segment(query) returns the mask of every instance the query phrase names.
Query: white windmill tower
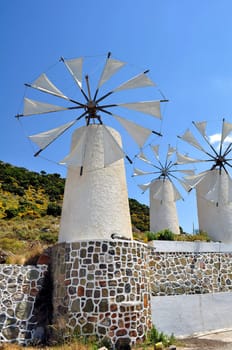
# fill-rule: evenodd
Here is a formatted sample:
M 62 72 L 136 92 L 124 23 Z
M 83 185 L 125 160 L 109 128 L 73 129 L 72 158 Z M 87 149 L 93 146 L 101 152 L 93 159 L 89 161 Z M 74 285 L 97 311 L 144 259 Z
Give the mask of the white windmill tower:
M 184 182 L 179 177 L 178 173 L 189 174 L 193 174 L 193 170 L 184 170 L 178 169 L 176 162 L 172 160 L 176 149 L 168 145 L 168 148 L 164 162 L 160 158 L 159 153 L 159 145 L 154 146 L 150 145 L 151 148 L 155 157 L 155 162 L 150 161 L 143 153 L 138 154 L 138 158 L 155 169 L 151 171 L 145 171 L 135 168 L 133 176 L 147 175 L 146 176 L 156 175 L 150 182 L 139 186 L 143 191 L 150 190 L 150 231 L 157 232 L 166 229 L 170 230 L 176 234 L 180 234 L 176 204 L 176 200 L 183 199 L 179 191 L 176 186 L 178 182 L 185 190 L 189 189 Z
M 200 159 L 195 159 L 178 153 L 178 164 L 206 162 L 211 165 L 209 169 L 193 176 L 187 177 L 186 180 L 191 187 L 196 189 L 199 229 L 208 233 L 210 237 L 214 240 L 228 243 L 232 243 L 232 182 L 230 174 L 230 170 L 232 166 L 232 140 L 230 136 L 232 129 L 232 123 L 226 122 L 223 118 L 221 133 L 216 135 L 218 140 L 216 147 L 212 137 L 206 135 L 207 122 L 193 122 L 193 124 L 207 146 L 203 147 L 190 130 L 188 129 L 180 138 L 188 143 L 204 154 L 204 158 Z
M 58 127 L 29 137 L 40 149 L 34 154 L 37 156 L 60 136 L 78 122 L 85 121 L 85 125 L 75 130 L 72 137 L 71 152 L 61 163 L 67 165 L 68 169 L 64 197 L 59 237 L 60 242 L 66 241 L 71 242 L 89 239 L 109 239 L 114 232 L 131 240 L 132 234 L 123 157 L 125 157 L 131 162 L 130 158 L 126 155 L 122 148 L 121 138 L 118 132 L 103 123 L 103 115 L 115 119 L 121 124 L 137 143 L 141 147 L 152 132 L 158 134 L 158 133 L 112 113 L 111 110 L 117 107 L 123 107 L 156 117 L 161 119 L 160 104 L 162 100 L 127 103 L 106 103 L 105 100 L 115 93 L 130 89 L 146 87 L 155 85 L 147 75 L 148 71 L 143 72 L 107 92 L 102 93 L 102 86 L 117 72 L 124 66 L 124 62 L 112 58 L 109 52 L 97 85 L 91 92 L 90 76 L 86 75 L 82 83 L 83 68 L 84 58 L 67 59 L 61 58 L 61 62 L 65 65 L 77 85 L 80 95 L 77 99 L 68 97 L 59 89 L 53 83 L 46 74 L 42 74 L 33 82 L 25 85 L 33 90 L 44 93 L 55 98 L 65 101 L 65 107 L 26 98 L 24 100 L 24 113 L 15 117 L 19 117 L 71 110 L 80 113 L 73 120 Z

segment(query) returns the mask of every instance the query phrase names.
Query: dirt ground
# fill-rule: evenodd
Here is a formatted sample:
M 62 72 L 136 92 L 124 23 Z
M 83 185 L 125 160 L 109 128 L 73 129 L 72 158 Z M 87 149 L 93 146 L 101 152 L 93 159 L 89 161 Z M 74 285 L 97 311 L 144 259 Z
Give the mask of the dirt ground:
M 229 332 L 222 332 L 209 334 L 204 336 L 198 337 L 187 338 L 179 340 L 179 342 L 177 346 L 177 350 L 203 350 L 201 349 L 208 350 L 232 350 L 232 333 L 231 331 Z

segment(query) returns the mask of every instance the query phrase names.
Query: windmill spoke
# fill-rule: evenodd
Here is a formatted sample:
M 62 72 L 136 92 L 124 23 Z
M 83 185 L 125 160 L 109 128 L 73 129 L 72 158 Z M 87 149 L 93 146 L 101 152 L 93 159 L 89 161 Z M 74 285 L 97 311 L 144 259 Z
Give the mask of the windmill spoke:
M 232 148 L 232 143 L 230 143 L 227 147 L 225 151 L 224 152 L 223 157 L 225 158 L 227 155 L 228 154 L 231 152 Z
M 95 100 L 97 104 L 103 100 L 104 99 L 111 95 L 113 92 L 114 91 L 111 91 L 107 93 L 97 100 L 96 99 L 96 95 L 95 93 L 94 100 L 94 102 Z

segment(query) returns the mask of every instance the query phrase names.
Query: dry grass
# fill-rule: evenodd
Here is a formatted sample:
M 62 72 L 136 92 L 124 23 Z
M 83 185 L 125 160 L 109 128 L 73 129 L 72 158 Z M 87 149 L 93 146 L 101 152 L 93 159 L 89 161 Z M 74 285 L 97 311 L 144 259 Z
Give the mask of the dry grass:
M 62 345 L 54 346 L 32 347 L 30 346 L 26 347 L 27 350 L 36 350 L 34 349 L 41 350 L 84 350 L 92 350 L 97 348 L 92 345 L 90 345 L 82 344 L 77 342 L 73 342 L 75 343 Z M 0 345 L 0 350 L 20 350 L 25 349 L 25 347 L 19 345 L 13 344 L 4 344 Z

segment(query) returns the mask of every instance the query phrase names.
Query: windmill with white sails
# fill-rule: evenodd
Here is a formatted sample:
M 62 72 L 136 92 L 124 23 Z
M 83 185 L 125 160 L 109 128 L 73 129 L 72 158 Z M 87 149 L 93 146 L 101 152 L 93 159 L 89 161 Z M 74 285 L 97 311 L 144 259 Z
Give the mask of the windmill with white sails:
M 207 125 L 207 121 L 199 122 L 192 122 L 195 128 L 205 145 L 203 146 L 189 129 L 180 137 L 184 141 L 192 146 L 204 156 L 197 159 L 179 153 L 177 158 L 179 164 L 194 163 L 208 164 L 211 167 L 195 175 L 186 177 L 186 180 L 191 188 L 196 188 L 199 227 L 200 231 L 207 232 L 212 239 L 226 243 L 232 243 L 232 181 L 231 177 L 232 159 L 232 140 L 231 136 L 232 130 L 232 124 L 223 119 L 221 131 L 218 135 L 218 141 L 215 147 L 212 137 L 208 136 L 206 132 Z
M 149 145 L 156 161 L 151 161 L 144 153 L 140 153 L 137 157 L 144 162 L 142 164 L 147 164 L 151 170 L 146 171 L 136 168 L 135 167 L 133 176 L 145 176 L 150 178 L 152 175 L 152 180 L 145 184 L 138 185 L 144 192 L 149 189 L 150 203 L 150 231 L 156 232 L 168 229 L 176 234 L 180 234 L 178 215 L 176 205 L 176 201 L 183 198 L 177 186 L 180 185 L 186 190 L 190 189 L 180 177 L 180 174 L 188 175 L 193 174 L 193 171 L 188 169 L 179 169 L 174 159 L 174 155 L 177 150 L 169 145 L 163 162 L 160 156 L 159 145 Z
M 68 167 L 65 189 L 59 237 L 59 242 L 92 239 L 109 239 L 114 232 L 131 240 L 132 236 L 124 163 L 124 157 L 131 163 L 129 156 L 124 152 L 120 135 L 115 129 L 106 125 L 103 121 L 103 116 L 110 120 L 114 119 L 121 124 L 141 148 L 152 133 L 159 135 L 159 132 L 149 129 L 113 113 L 114 108 L 120 107 L 146 114 L 161 119 L 160 103 L 167 100 L 154 100 L 150 101 L 122 103 L 106 102 L 112 95 L 131 89 L 147 87 L 154 87 L 155 83 L 149 78 L 146 71 L 134 76 L 127 81 L 106 92 L 102 92 L 102 87 L 120 70 L 124 67 L 126 63 L 112 58 L 110 52 L 106 58 L 102 70 L 95 88 L 91 86 L 91 75 L 84 74 L 84 58 L 67 59 L 61 58 L 60 62 L 65 66 L 76 84 L 79 92 L 79 98 L 69 97 L 58 88 L 44 72 L 36 80 L 29 84 L 25 84 L 29 89 L 49 96 L 54 99 L 64 101 L 64 106 L 27 98 L 24 99 L 24 112 L 16 116 L 18 118 L 64 111 L 78 112 L 78 116 L 68 122 L 57 127 L 28 137 L 31 141 L 38 145 L 39 149 L 34 153 L 37 156 L 74 125 L 84 121 L 84 125 L 76 129 L 73 133 L 70 153 L 60 162 Z

